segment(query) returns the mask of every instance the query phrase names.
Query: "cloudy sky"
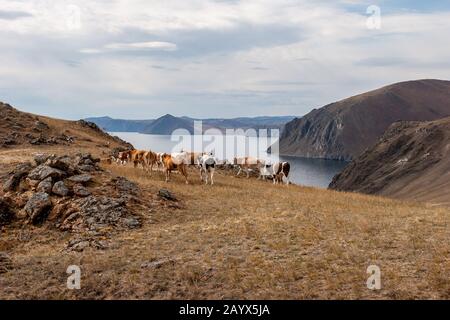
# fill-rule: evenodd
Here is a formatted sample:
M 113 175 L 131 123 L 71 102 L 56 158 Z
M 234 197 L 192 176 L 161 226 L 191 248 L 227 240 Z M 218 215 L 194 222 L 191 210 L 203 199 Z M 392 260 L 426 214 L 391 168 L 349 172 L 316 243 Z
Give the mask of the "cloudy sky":
M 450 79 L 450 0 L 432 1 L 381 0 L 375 1 L 343 0 L 339 1 L 265 0 L 0 0 L 0 100 L 30 112 L 71 119 L 104 115 L 123 118 L 153 118 L 168 113 L 201 117 L 226 117 L 264 115 L 303 115 L 312 109 L 340 99 L 398 81 L 425 78 Z M 370 5 L 377 5 L 381 10 L 379 29 L 376 8 Z

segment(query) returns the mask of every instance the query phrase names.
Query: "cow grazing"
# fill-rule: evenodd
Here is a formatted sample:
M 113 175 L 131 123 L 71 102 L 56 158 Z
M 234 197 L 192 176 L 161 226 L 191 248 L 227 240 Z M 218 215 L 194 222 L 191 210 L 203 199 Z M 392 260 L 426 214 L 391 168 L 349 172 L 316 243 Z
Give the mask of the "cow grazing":
M 139 164 L 141 164 L 144 169 L 145 167 L 144 154 L 145 156 L 146 151 L 142 150 L 131 150 L 130 153 L 130 159 L 134 166 L 135 169 L 138 165 Z
M 145 166 L 145 170 L 148 172 L 150 168 L 150 174 L 153 170 L 153 166 L 158 163 L 158 157 L 156 153 L 151 151 L 146 151 L 143 156 L 143 163 Z
M 215 184 L 214 183 L 214 175 L 215 169 L 217 162 L 215 158 L 214 158 L 212 154 L 206 154 L 198 158 L 198 162 L 197 162 L 200 167 L 200 172 L 201 180 L 206 182 L 204 183 L 208 185 L 208 173 L 209 173 L 211 181 L 211 185 Z
M 163 168 L 164 167 L 162 159 L 165 154 L 166 153 L 157 152 L 159 153 L 156 153 L 157 161 L 156 163 L 157 165 L 158 170 L 159 168 Z
M 172 171 L 176 170 L 180 173 L 185 177 L 186 184 L 188 184 L 187 166 L 188 164 L 187 154 L 185 153 L 176 153 L 171 155 L 167 154 L 164 154 L 161 156 L 164 167 L 164 171 L 166 178 L 166 182 L 169 182 L 170 178 L 170 175 Z
M 244 172 L 247 174 L 247 178 L 251 177 L 250 176 L 250 172 L 253 172 L 257 170 L 260 164 L 260 162 L 258 159 L 250 157 L 245 157 L 243 158 L 234 158 L 233 163 L 236 168 L 239 168 L 239 172 L 235 175 L 238 176 L 242 173 L 240 172 Z
M 126 151 L 120 152 L 119 152 L 117 157 L 116 162 L 121 165 L 125 165 L 129 160 L 130 162 L 131 156 L 131 150 Z
M 286 185 L 290 184 L 289 180 L 290 166 L 289 162 L 278 162 L 273 165 L 274 180 L 274 184 L 283 183 L 283 177 L 287 178 L 286 179 Z
M 273 165 L 269 162 L 263 161 L 261 161 L 259 165 L 259 175 L 258 179 L 267 180 L 268 178 L 272 180 L 274 177 Z

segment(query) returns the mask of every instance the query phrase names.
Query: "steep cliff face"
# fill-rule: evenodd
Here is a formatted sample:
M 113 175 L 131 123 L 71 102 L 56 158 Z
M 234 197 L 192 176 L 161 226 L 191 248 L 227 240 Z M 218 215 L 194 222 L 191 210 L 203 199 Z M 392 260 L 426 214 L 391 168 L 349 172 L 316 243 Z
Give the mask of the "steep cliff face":
M 369 149 L 353 161 L 339 174 L 335 176 L 329 187 L 334 190 L 349 191 L 381 195 L 403 199 L 410 199 L 450 204 L 450 117 L 428 122 L 399 122 L 392 125 L 373 147 Z
M 367 148 L 373 145 L 392 123 L 403 120 L 414 121 L 427 121 L 439 119 L 450 116 L 450 81 L 434 80 L 419 80 L 394 84 L 380 89 L 349 98 L 312 111 L 301 119 L 296 119 L 286 124 L 280 139 L 280 153 L 284 155 L 290 155 L 319 158 L 350 160 L 357 156 Z

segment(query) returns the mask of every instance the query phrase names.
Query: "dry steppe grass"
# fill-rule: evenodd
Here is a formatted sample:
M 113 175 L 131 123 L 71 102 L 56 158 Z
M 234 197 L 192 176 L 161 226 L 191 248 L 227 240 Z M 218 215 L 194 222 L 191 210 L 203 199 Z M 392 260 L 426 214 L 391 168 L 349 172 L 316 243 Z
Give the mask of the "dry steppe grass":
M 179 175 L 174 174 L 171 183 L 165 183 L 161 173 L 154 172 L 150 178 L 140 170 L 113 165 L 104 168 L 139 183 L 142 187 L 155 193 L 161 188 L 167 188 L 181 200 L 174 205 L 143 213 L 146 218 L 141 229 L 117 234 L 110 242 L 110 247 L 105 250 L 89 249 L 80 253 L 64 251 L 64 244 L 71 236 L 46 226 L 2 230 L 0 241 L 0 251 L 7 251 L 13 259 L 15 269 L 0 276 L 0 298 L 53 299 L 332 299 L 448 299 L 450 295 L 450 236 L 449 232 L 450 212 L 448 208 L 429 204 L 397 201 L 385 198 L 315 189 L 299 186 L 274 186 L 270 183 L 253 179 L 235 178 L 221 171 L 216 176 L 216 186 L 201 185 L 197 171 L 190 170 L 191 185 L 186 186 Z M 74 263 L 82 268 L 82 289 L 77 291 L 66 290 L 66 267 Z M 373 264 L 380 266 L 382 274 L 382 291 L 373 292 L 366 289 L 367 267 Z M 150 262 L 157 262 L 158 267 L 152 267 Z

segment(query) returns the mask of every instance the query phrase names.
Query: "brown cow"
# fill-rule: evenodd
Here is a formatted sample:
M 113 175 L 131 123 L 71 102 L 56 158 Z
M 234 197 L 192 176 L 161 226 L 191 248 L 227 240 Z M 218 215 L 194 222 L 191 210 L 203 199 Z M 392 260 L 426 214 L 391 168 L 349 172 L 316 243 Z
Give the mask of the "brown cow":
M 155 152 L 149 151 L 148 151 L 144 153 L 143 158 L 143 162 L 145 166 L 145 171 L 146 169 L 147 173 L 150 166 L 150 174 L 153 170 L 153 166 L 158 163 L 158 156 Z
M 143 168 L 145 168 L 144 155 L 147 152 L 143 150 L 131 150 L 130 153 L 130 159 L 134 166 L 135 169 L 138 165 L 139 164 L 141 164 Z
M 170 178 L 171 171 L 176 170 L 184 176 L 186 184 L 188 184 L 187 167 L 186 161 L 178 161 L 179 157 L 172 157 L 172 155 L 166 154 L 162 154 L 161 156 L 164 167 L 164 171 L 166 178 L 166 182 L 169 182 Z

